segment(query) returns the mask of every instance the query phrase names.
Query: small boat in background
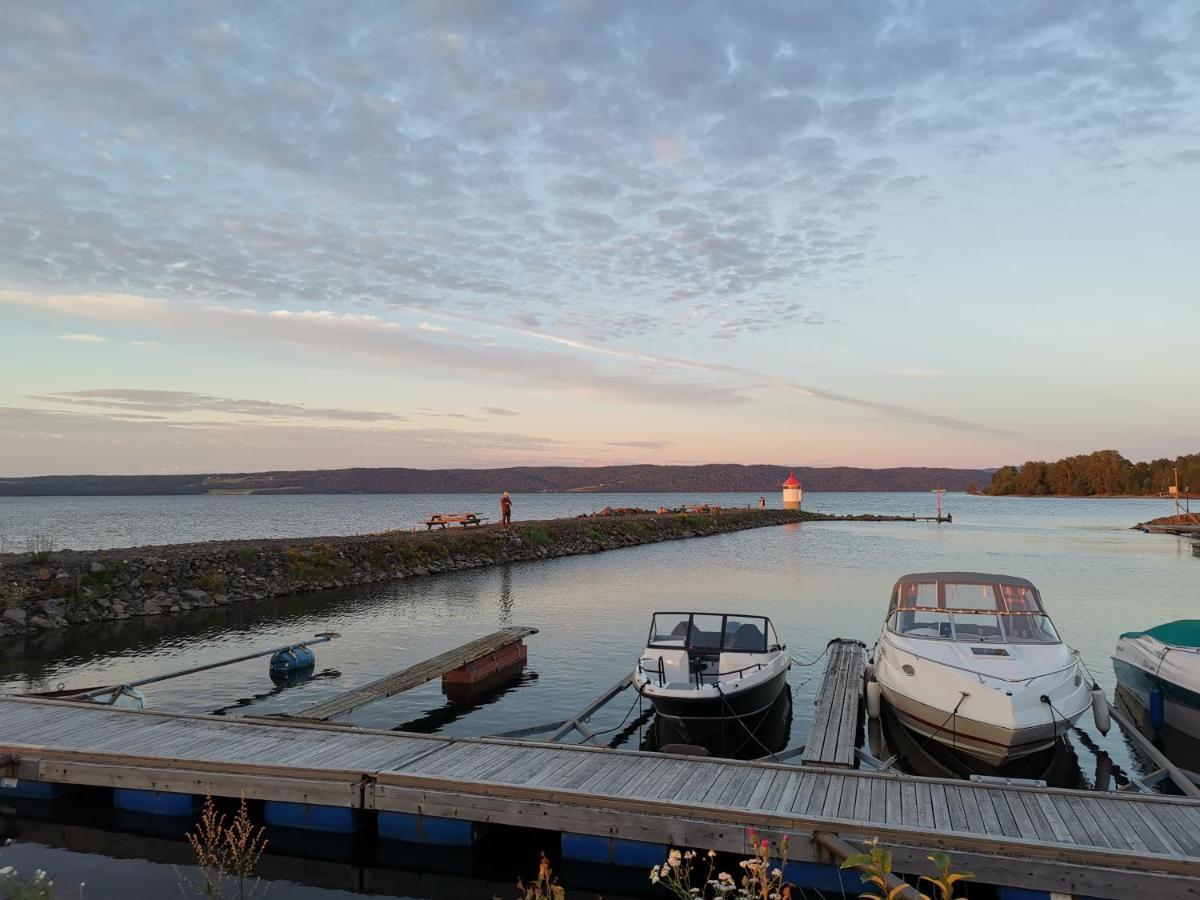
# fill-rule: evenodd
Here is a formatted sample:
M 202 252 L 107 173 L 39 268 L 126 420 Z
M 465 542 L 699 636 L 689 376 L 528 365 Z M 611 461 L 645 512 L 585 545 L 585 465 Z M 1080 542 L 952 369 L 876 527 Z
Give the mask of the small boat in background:
M 1127 689 L 1148 712 L 1150 724 L 1155 731 L 1166 725 L 1186 734 L 1200 738 L 1200 620 L 1177 620 L 1142 631 L 1125 633 L 1120 636 L 1113 659 L 1114 669 L 1119 683 Z
M 790 658 L 767 617 L 716 613 L 660 612 L 654 614 L 646 647 L 634 670 L 633 683 L 640 694 L 652 702 L 662 732 L 661 743 L 706 744 L 718 739 L 724 731 L 733 729 L 753 736 L 785 689 Z
M 907 730 L 995 767 L 1051 748 L 1089 708 L 1094 710 L 1100 731 L 1108 730 L 1108 706 L 1099 688 L 1091 684 L 1074 652 L 1062 641 L 1044 610 L 1039 592 L 1028 580 L 1009 576 L 968 572 L 938 572 L 906 575 L 895 585 L 886 622 L 873 659 L 873 683 L 867 685 L 869 710 L 878 710 L 880 695 Z

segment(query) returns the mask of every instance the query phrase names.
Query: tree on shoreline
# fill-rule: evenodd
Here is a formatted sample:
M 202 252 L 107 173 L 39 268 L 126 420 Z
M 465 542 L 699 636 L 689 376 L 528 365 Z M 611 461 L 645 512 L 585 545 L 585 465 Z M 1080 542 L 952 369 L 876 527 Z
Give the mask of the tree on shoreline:
M 1090 454 L 1068 457 L 1054 462 L 1028 461 L 1020 466 L 1003 466 L 995 472 L 984 493 L 993 496 L 1050 496 L 1157 495 L 1165 492 L 1174 481 L 1174 468 L 1179 468 L 1179 483 L 1184 490 L 1200 491 L 1200 453 L 1165 459 L 1133 463 L 1114 450 L 1101 450 Z

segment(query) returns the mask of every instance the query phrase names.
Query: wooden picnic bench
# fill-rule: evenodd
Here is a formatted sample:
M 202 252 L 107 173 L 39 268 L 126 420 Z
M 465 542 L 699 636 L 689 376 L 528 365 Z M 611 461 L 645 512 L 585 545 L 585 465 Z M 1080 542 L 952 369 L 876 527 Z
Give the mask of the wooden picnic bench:
M 471 525 L 478 526 L 482 525 L 486 517 L 473 512 L 468 513 L 446 514 L 432 514 L 424 523 L 429 531 L 436 526 L 444 529 L 449 525 L 458 524 L 465 528 Z

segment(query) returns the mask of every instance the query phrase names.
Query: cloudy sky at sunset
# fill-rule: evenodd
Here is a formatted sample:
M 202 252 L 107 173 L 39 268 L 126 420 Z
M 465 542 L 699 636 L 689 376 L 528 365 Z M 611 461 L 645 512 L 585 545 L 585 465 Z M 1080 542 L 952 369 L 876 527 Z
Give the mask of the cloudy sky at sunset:
M 733 461 L 807 465 L 993 465 L 1113 447 L 1136 459 L 1200 450 L 1195 341 L 1200 327 L 1200 5 L 1193 2 L 682 2 L 425 0 L 403 3 L 181 3 L 4 3 L 0 57 L 0 474 L 210 471 L 362 465 L 421 466 Z

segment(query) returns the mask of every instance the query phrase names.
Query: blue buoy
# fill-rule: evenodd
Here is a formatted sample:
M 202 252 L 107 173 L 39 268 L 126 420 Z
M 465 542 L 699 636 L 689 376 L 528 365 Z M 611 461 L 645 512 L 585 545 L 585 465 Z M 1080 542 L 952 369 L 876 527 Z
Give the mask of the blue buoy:
M 315 662 L 315 653 L 303 643 L 275 652 L 270 659 L 270 672 L 274 675 L 283 675 L 306 670 L 314 668 Z
M 1156 731 L 1161 730 L 1165 723 L 1164 695 L 1160 687 L 1156 685 L 1149 690 L 1148 701 L 1149 720 L 1152 728 Z

